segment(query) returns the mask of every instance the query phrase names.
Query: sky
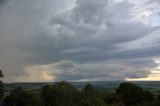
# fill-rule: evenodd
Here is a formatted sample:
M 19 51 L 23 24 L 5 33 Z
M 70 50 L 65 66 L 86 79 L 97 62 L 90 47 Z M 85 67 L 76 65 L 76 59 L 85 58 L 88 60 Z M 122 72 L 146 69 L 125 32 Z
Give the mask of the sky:
M 106 81 L 125 80 L 129 81 L 136 80 L 160 80 L 160 5 L 160 0 L 29 0 L 0 0 L 0 68 L 3 72 L 5 76 L 4 79 L 5 82 L 44 82 L 59 81 L 63 80 L 68 81 Z

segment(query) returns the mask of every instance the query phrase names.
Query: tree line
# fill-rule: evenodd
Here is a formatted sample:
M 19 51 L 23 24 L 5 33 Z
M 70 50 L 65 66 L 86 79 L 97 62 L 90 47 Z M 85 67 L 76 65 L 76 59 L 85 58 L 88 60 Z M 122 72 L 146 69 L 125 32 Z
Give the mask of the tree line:
M 11 91 L 10 94 L 4 97 L 4 106 L 159 106 L 160 102 L 160 92 L 159 95 L 155 95 L 151 92 L 140 87 L 134 84 L 125 82 L 120 84 L 114 92 L 103 91 L 99 91 L 95 90 L 93 86 L 89 83 L 85 85 L 83 89 L 77 89 L 69 83 L 64 81 L 62 81 L 56 83 L 52 85 L 47 85 L 43 87 L 39 90 L 29 91 L 25 90 L 21 87 L 18 87 Z
M 5 97 L 1 96 L 1 101 L 3 98 L 4 104 L 4 106 L 160 106 L 160 93 L 156 95 L 154 95 L 151 91 L 144 89 L 141 87 L 135 84 L 126 82 L 121 83 L 116 89 L 115 91 L 107 91 L 95 90 L 93 86 L 89 83 L 84 86 L 84 88 L 80 89 L 76 89 L 74 86 L 67 82 L 63 81 L 59 82 L 57 82 L 52 85 L 48 85 L 44 86 L 40 89 L 36 90 L 26 90 L 21 87 L 18 87 L 14 89 L 7 95 Z

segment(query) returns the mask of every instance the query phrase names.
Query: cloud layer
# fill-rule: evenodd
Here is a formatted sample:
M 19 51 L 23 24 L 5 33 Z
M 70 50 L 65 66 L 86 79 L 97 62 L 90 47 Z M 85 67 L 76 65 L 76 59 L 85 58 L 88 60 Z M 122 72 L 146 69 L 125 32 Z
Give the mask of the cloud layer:
M 2 0 L 0 2 L 0 65 L 6 76 L 5 80 L 8 82 L 13 81 L 36 81 L 45 81 L 68 80 L 74 81 L 97 80 L 125 80 L 125 78 L 142 78 L 147 77 L 150 73 L 157 65 L 153 60 L 159 58 L 160 49 L 159 36 L 159 24 L 157 24 L 160 20 L 156 20 L 159 16 L 160 9 L 155 1 L 143 1 L 139 2 L 111 0 L 66 0 L 65 2 L 62 0 L 34 0 L 29 2 L 24 0 L 10 0 L 6 1 Z M 39 73 L 37 77 L 35 75 Z

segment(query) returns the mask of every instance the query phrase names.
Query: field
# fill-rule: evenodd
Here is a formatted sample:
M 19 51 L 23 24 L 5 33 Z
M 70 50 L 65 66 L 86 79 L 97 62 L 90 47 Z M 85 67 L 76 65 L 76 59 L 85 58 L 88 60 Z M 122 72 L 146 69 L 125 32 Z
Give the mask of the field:
M 82 89 L 87 83 L 89 83 L 97 90 L 105 90 L 114 91 L 122 81 L 94 81 L 96 82 L 92 81 L 94 82 L 69 82 L 78 89 Z M 51 85 L 55 83 L 53 82 L 41 82 L 37 83 L 5 83 L 4 88 L 5 86 L 5 91 L 9 91 L 17 87 L 22 87 L 27 90 L 33 90 L 40 89 L 44 86 L 47 85 Z M 156 94 L 160 89 L 160 82 L 158 81 L 135 81 L 131 83 L 134 83 L 142 87 L 143 88 L 147 89 L 151 91 Z

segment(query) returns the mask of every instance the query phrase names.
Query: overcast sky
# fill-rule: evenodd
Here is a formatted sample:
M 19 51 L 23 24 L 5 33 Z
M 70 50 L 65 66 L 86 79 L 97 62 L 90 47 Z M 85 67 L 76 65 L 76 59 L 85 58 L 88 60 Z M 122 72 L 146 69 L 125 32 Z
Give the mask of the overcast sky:
M 27 82 L 32 81 L 36 82 L 43 81 L 58 81 L 62 80 L 71 81 L 101 81 L 135 79 L 146 78 L 151 74 L 153 70 L 159 71 L 160 59 L 160 0 L 0 0 L 0 69 L 2 69 L 5 75 L 4 82 Z

